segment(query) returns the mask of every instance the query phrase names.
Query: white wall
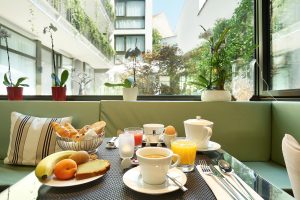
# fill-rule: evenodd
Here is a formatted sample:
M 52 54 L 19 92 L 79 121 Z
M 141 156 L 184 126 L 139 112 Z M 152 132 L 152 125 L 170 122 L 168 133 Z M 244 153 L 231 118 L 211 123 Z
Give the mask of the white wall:
M 185 0 L 176 28 L 177 41 L 179 48 L 181 48 L 184 53 L 189 51 L 199 46 L 199 34 L 203 31 L 200 25 L 204 26 L 207 29 L 213 27 L 215 21 L 220 18 L 230 18 L 232 15 L 240 0 L 207 0 L 204 4 L 201 10 L 199 4 L 202 5 L 204 1 L 202 0 Z
M 145 14 L 145 46 L 145 50 L 148 51 L 152 51 L 152 14 L 152 0 L 146 0 L 145 3 L 145 9 L 146 7 Z

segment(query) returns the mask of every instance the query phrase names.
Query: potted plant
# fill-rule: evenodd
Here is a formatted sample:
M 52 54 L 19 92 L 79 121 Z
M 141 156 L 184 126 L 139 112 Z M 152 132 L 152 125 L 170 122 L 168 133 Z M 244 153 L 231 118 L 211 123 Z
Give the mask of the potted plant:
M 18 79 L 16 83 L 13 83 L 12 78 L 11 70 L 9 53 L 8 49 L 8 42 L 7 38 L 10 37 L 10 36 L 6 30 L 2 28 L 0 28 L 0 39 L 4 39 L 5 40 L 7 56 L 8 60 L 8 72 L 4 74 L 4 77 L 3 84 L 8 87 L 7 88 L 8 100 L 23 100 L 23 87 L 27 87 L 30 85 L 22 83 L 23 81 L 27 79 L 27 77 L 22 77 Z
M 134 78 L 128 77 L 130 78 L 126 78 L 123 83 L 105 83 L 105 86 L 110 87 L 123 87 L 123 100 L 126 101 L 136 101 L 137 99 L 138 92 L 138 88 L 134 86 Z
M 66 89 L 67 91 L 66 84 L 65 86 L 67 79 L 68 81 L 69 74 L 68 70 L 64 70 L 59 78 L 58 74 L 58 70 L 55 61 L 55 55 L 54 48 L 53 35 L 52 33 L 57 31 L 57 29 L 51 22 L 50 25 L 46 27 L 44 27 L 43 32 L 45 34 L 48 32 L 50 35 L 51 40 L 52 58 L 53 68 L 53 72 L 51 75 L 52 80 L 53 78 L 52 95 L 52 99 L 56 101 L 65 101 L 66 99 Z
M 201 74 L 198 77 L 196 81 L 190 82 L 192 84 L 203 89 L 201 96 L 202 101 L 231 101 L 231 93 L 224 89 L 225 81 L 230 78 L 231 73 L 229 67 L 230 66 L 226 58 L 226 38 L 230 28 L 225 28 L 219 35 L 213 34 L 210 30 L 206 30 L 203 26 L 201 26 L 204 31 L 204 33 L 200 35 L 200 38 L 207 40 L 206 44 L 203 45 L 208 45 L 209 51 L 209 62 L 208 60 L 209 66 L 208 77 Z
M 137 58 L 141 53 L 140 49 L 136 46 L 137 42 L 137 40 L 136 39 L 135 49 L 133 49 L 129 48 L 126 52 L 125 54 L 125 58 L 128 59 L 128 58 L 132 60 L 133 78 L 126 78 L 123 83 L 115 83 L 117 84 L 109 83 L 105 83 L 105 86 L 112 87 L 120 86 L 123 87 L 123 100 L 126 101 L 133 101 L 137 100 L 138 90 L 137 84 L 136 81 L 136 60 Z

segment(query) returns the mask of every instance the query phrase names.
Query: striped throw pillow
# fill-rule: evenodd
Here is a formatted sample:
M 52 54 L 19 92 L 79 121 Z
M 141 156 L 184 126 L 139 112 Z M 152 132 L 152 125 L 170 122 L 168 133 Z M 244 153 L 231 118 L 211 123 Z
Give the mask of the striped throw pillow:
M 7 156 L 4 161 L 5 164 L 26 165 L 35 165 L 43 158 L 50 154 L 60 150 L 56 142 L 56 135 L 51 126 L 51 122 L 57 122 L 62 123 L 67 122 L 71 123 L 72 117 L 58 118 L 42 118 L 25 115 L 16 112 L 12 112 L 11 115 L 10 143 L 8 149 Z

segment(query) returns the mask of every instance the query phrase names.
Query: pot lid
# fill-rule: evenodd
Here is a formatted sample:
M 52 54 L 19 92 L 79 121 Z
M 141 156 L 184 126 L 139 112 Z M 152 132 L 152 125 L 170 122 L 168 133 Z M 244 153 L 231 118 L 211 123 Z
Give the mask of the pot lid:
M 213 123 L 213 122 L 203 119 L 202 120 L 200 116 L 196 116 L 196 118 L 194 119 L 189 119 L 183 122 L 186 124 L 195 125 L 212 125 Z

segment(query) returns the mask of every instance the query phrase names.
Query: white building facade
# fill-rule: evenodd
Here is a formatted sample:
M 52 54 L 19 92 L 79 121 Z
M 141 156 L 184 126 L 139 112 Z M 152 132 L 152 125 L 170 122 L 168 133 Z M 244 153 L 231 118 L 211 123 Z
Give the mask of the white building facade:
M 114 4 L 116 17 L 114 31 L 114 35 L 113 42 L 116 54 L 115 57 L 115 64 L 117 65 L 127 63 L 124 57 L 125 53 L 129 48 L 134 49 L 135 45 L 143 52 L 152 51 L 152 0 L 115 0 Z
M 52 23 L 58 29 L 53 34 L 55 57 L 58 68 L 58 73 L 65 69 L 69 70 L 70 76 L 67 83 L 67 95 L 78 95 L 80 84 L 73 81 L 73 78 L 77 78 L 82 74 L 86 74 L 90 80 L 85 94 L 98 94 L 95 82 L 95 72 L 97 69 L 110 68 L 113 63 L 112 61 L 113 49 L 108 42 L 113 35 L 113 19 L 109 16 L 104 4 L 105 0 L 83 0 L 79 1 L 73 0 L 69 1 L 61 0 L 2 0 L 0 8 L 0 27 L 6 29 L 11 35 L 9 42 L 10 53 L 13 78 L 24 76 L 29 78 L 25 82 L 31 86 L 24 88 L 24 95 L 50 95 L 52 83 L 51 74 L 53 71 L 50 34 L 43 34 L 43 29 Z M 4 40 L 0 41 L 0 79 L 3 79 L 3 74 L 7 72 L 8 66 Z M 86 21 L 82 22 L 76 18 L 74 11 L 75 6 L 80 11 L 80 15 Z M 3 84 L 0 84 L 0 94 L 6 94 Z M 82 83 L 88 80 L 78 80 Z M 92 32 L 98 35 L 92 36 Z
M 230 18 L 232 15 L 240 0 L 227 0 L 225 1 L 221 0 L 185 0 L 176 28 L 177 42 L 179 48 L 185 53 L 199 46 L 200 44 L 199 36 L 203 31 L 200 25 L 201 25 L 207 29 L 212 28 L 216 20 L 222 18 Z

